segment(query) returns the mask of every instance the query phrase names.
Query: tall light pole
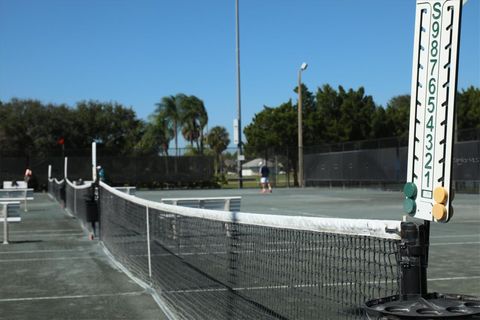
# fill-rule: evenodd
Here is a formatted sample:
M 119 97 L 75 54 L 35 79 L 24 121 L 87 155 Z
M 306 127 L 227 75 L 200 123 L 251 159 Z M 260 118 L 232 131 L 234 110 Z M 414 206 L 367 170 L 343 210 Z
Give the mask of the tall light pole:
M 298 179 L 299 187 L 305 187 L 304 180 L 304 173 L 303 152 L 303 123 L 302 100 L 302 87 L 301 76 L 303 71 L 307 68 L 308 64 L 304 62 L 301 66 L 298 73 Z
M 241 134 L 242 130 L 241 121 L 241 97 L 240 74 L 240 45 L 239 22 L 239 0 L 236 0 L 236 58 L 237 80 L 237 123 L 236 121 L 237 126 L 233 129 L 238 131 L 237 132 L 238 141 L 237 146 L 237 164 L 239 184 L 239 189 L 243 188 L 242 166 L 242 162 L 241 158 L 242 154 L 242 141 Z

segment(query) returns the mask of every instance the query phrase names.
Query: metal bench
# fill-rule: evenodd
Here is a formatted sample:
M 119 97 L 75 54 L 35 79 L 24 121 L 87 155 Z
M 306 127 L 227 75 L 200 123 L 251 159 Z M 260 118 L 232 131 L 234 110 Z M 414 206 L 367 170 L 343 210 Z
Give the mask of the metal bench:
M 28 189 L 24 188 L 25 189 L 15 188 L 3 188 L 5 189 L 0 189 L 0 201 L 24 201 L 24 211 L 27 212 L 28 210 L 27 201 L 29 201 L 34 200 L 34 196 L 33 189 L 29 188 Z
M 8 244 L 8 223 L 16 223 L 21 221 L 20 210 L 20 201 L 6 201 L 0 200 L 0 206 L 1 216 L 0 223 L 4 223 L 4 237 L 3 244 Z
M 230 197 L 216 197 L 182 198 L 165 198 L 161 199 L 162 203 L 173 205 L 193 208 L 197 208 L 223 211 L 232 212 L 232 211 L 236 212 L 240 211 L 241 200 L 241 196 L 234 196 Z M 177 239 L 177 224 L 182 218 L 174 214 L 166 215 L 165 218 L 170 219 L 172 234 L 173 239 Z M 230 236 L 231 232 L 229 224 L 225 222 L 224 227 L 227 236 Z
M 136 193 L 136 187 L 132 186 L 127 186 L 123 187 L 114 187 L 115 189 L 130 195 L 135 195 Z
M 20 189 L 27 189 L 28 187 L 27 182 L 23 181 L 3 181 L 3 188 L 6 189 L 13 189 L 11 188 Z
M 164 203 L 181 206 L 195 208 L 200 208 L 213 210 L 234 211 L 240 211 L 241 200 L 241 196 L 235 196 L 231 197 L 213 197 L 191 198 L 165 198 L 160 201 Z

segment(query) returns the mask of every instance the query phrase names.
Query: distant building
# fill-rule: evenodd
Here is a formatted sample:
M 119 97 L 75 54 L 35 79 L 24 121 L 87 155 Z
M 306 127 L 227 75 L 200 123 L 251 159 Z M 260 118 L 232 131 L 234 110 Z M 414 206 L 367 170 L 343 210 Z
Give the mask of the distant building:
M 242 176 L 248 177 L 257 176 L 260 168 L 260 162 L 264 163 L 264 159 L 260 158 L 255 159 L 242 164 Z M 232 175 L 236 174 L 237 160 L 229 159 L 224 160 L 224 165 L 227 170 L 228 174 L 232 174 Z M 280 174 L 284 173 L 283 170 L 283 166 L 281 163 L 277 163 L 277 168 L 274 161 L 268 161 L 268 166 L 270 170 L 270 174 L 273 176 L 278 168 Z
M 261 158 L 257 158 L 255 159 L 250 161 L 243 164 L 242 167 L 242 175 L 245 176 L 257 176 L 260 168 L 260 163 L 266 162 Z M 269 167 L 271 174 L 274 174 L 275 170 L 275 166 L 273 162 L 269 161 L 268 162 L 267 166 Z

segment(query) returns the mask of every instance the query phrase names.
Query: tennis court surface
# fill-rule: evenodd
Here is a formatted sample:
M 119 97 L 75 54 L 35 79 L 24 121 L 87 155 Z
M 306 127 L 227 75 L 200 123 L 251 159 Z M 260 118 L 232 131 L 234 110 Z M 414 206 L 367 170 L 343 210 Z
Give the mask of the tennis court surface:
M 35 200 L 29 203 L 28 213 L 22 213 L 22 222 L 9 225 L 9 233 L 10 245 L 0 245 L 0 319 L 5 320 L 30 319 L 34 320 L 47 319 L 166 319 L 151 295 L 116 267 L 105 254 L 99 242 L 88 240 L 78 221 L 67 215 L 57 202 L 44 193 L 35 193 Z M 0 233 L 3 240 L 3 222 Z
M 271 194 L 261 194 L 255 189 L 232 190 L 137 191 L 137 197 L 129 196 L 104 184 L 99 187 L 100 229 L 103 244 L 88 240 L 80 224 L 85 217 L 84 206 L 80 206 L 83 189 L 64 182 L 66 206 L 77 220 L 66 214 L 59 204 L 42 195 L 36 195 L 29 212 L 22 216 L 23 222 L 11 226 L 11 245 L 1 246 L 0 257 L 2 265 L 0 307 L 0 319 L 20 319 L 59 318 L 82 319 L 166 319 L 165 314 L 146 291 L 114 265 L 105 254 L 104 247 L 132 276 L 152 286 L 168 317 L 182 319 L 362 319 L 364 315 L 360 307 L 365 300 L 397 294 L 400 278 L 396 258 L 400 238 L 394 231 L 400 229 L 402 193 L 366 189 L 277 189 Z M 429 291 L 480 295 L 480 201 L 477 195 L 457 195 L 454 203 L 455 215 L 449 224 L 432 226 L 428 279 Z M 153 202 L 164 198 L 242 196 L 241 213 L 236 213 L 177 207 Z M 52 184 L 50 192 L 61 202 L 56 188 Z M 378 219 L 377 223 L 362 219 Z

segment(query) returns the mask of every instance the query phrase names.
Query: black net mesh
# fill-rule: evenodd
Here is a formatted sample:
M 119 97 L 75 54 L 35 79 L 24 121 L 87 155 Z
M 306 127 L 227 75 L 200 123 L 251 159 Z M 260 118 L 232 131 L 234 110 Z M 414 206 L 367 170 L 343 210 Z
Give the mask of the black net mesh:
M 258 215 L 253 215 L 214 211 L 211 218 L 204 210 L 162 205 L 153 205 L 149 202 L 124 196 L 102 184 L 100 188 L 101 232 L 104 244 L 118 260 L 136 276 L 152 284 L 172 311 L 180 319 L 363 319 L 362 304 L 371 299 L 398 294 L 400 279 L 398 257 L 400 239 L 387 234 L 367 236 L 338 233 L 318 231 L 308 229 L 294 229 L 289 222 L 283 226 L 262 225 Z M 270 216 L 269 221 L 281 220 L 282 216 Z M 252 219 L 252 223 L 245 223 L 245 216 Z M 237 215 L 242 215 L 242 222 L 237 220 Z M 182 211 L 198 214 L 182 214 Z
M 65 185 L 66 189 L 66 209 L 73 215 L 79 219 L 84 223 L 88 222 L 87 221 L 87 201 L 91 200 L 93 195 L 92 185 L 89 182 L 81 185 L 76 185 L 70 181 L 68 179 Z
M 65 181 L 63 180 L 58 180 L 53 178 L 48 180 L 48 191 L 51 196 L 58 202 L 61 204 L 65 204 Z
M 130 270 L 137 277 L 148 282 L 149 276 L 147 259 L 148 255 L 146 217 L 146 208 L 128 201 L 118 201 L 118 197 L 106 192 L 101 189 L 100 192 L 100 220 L 102 240 L 116 259 Z

